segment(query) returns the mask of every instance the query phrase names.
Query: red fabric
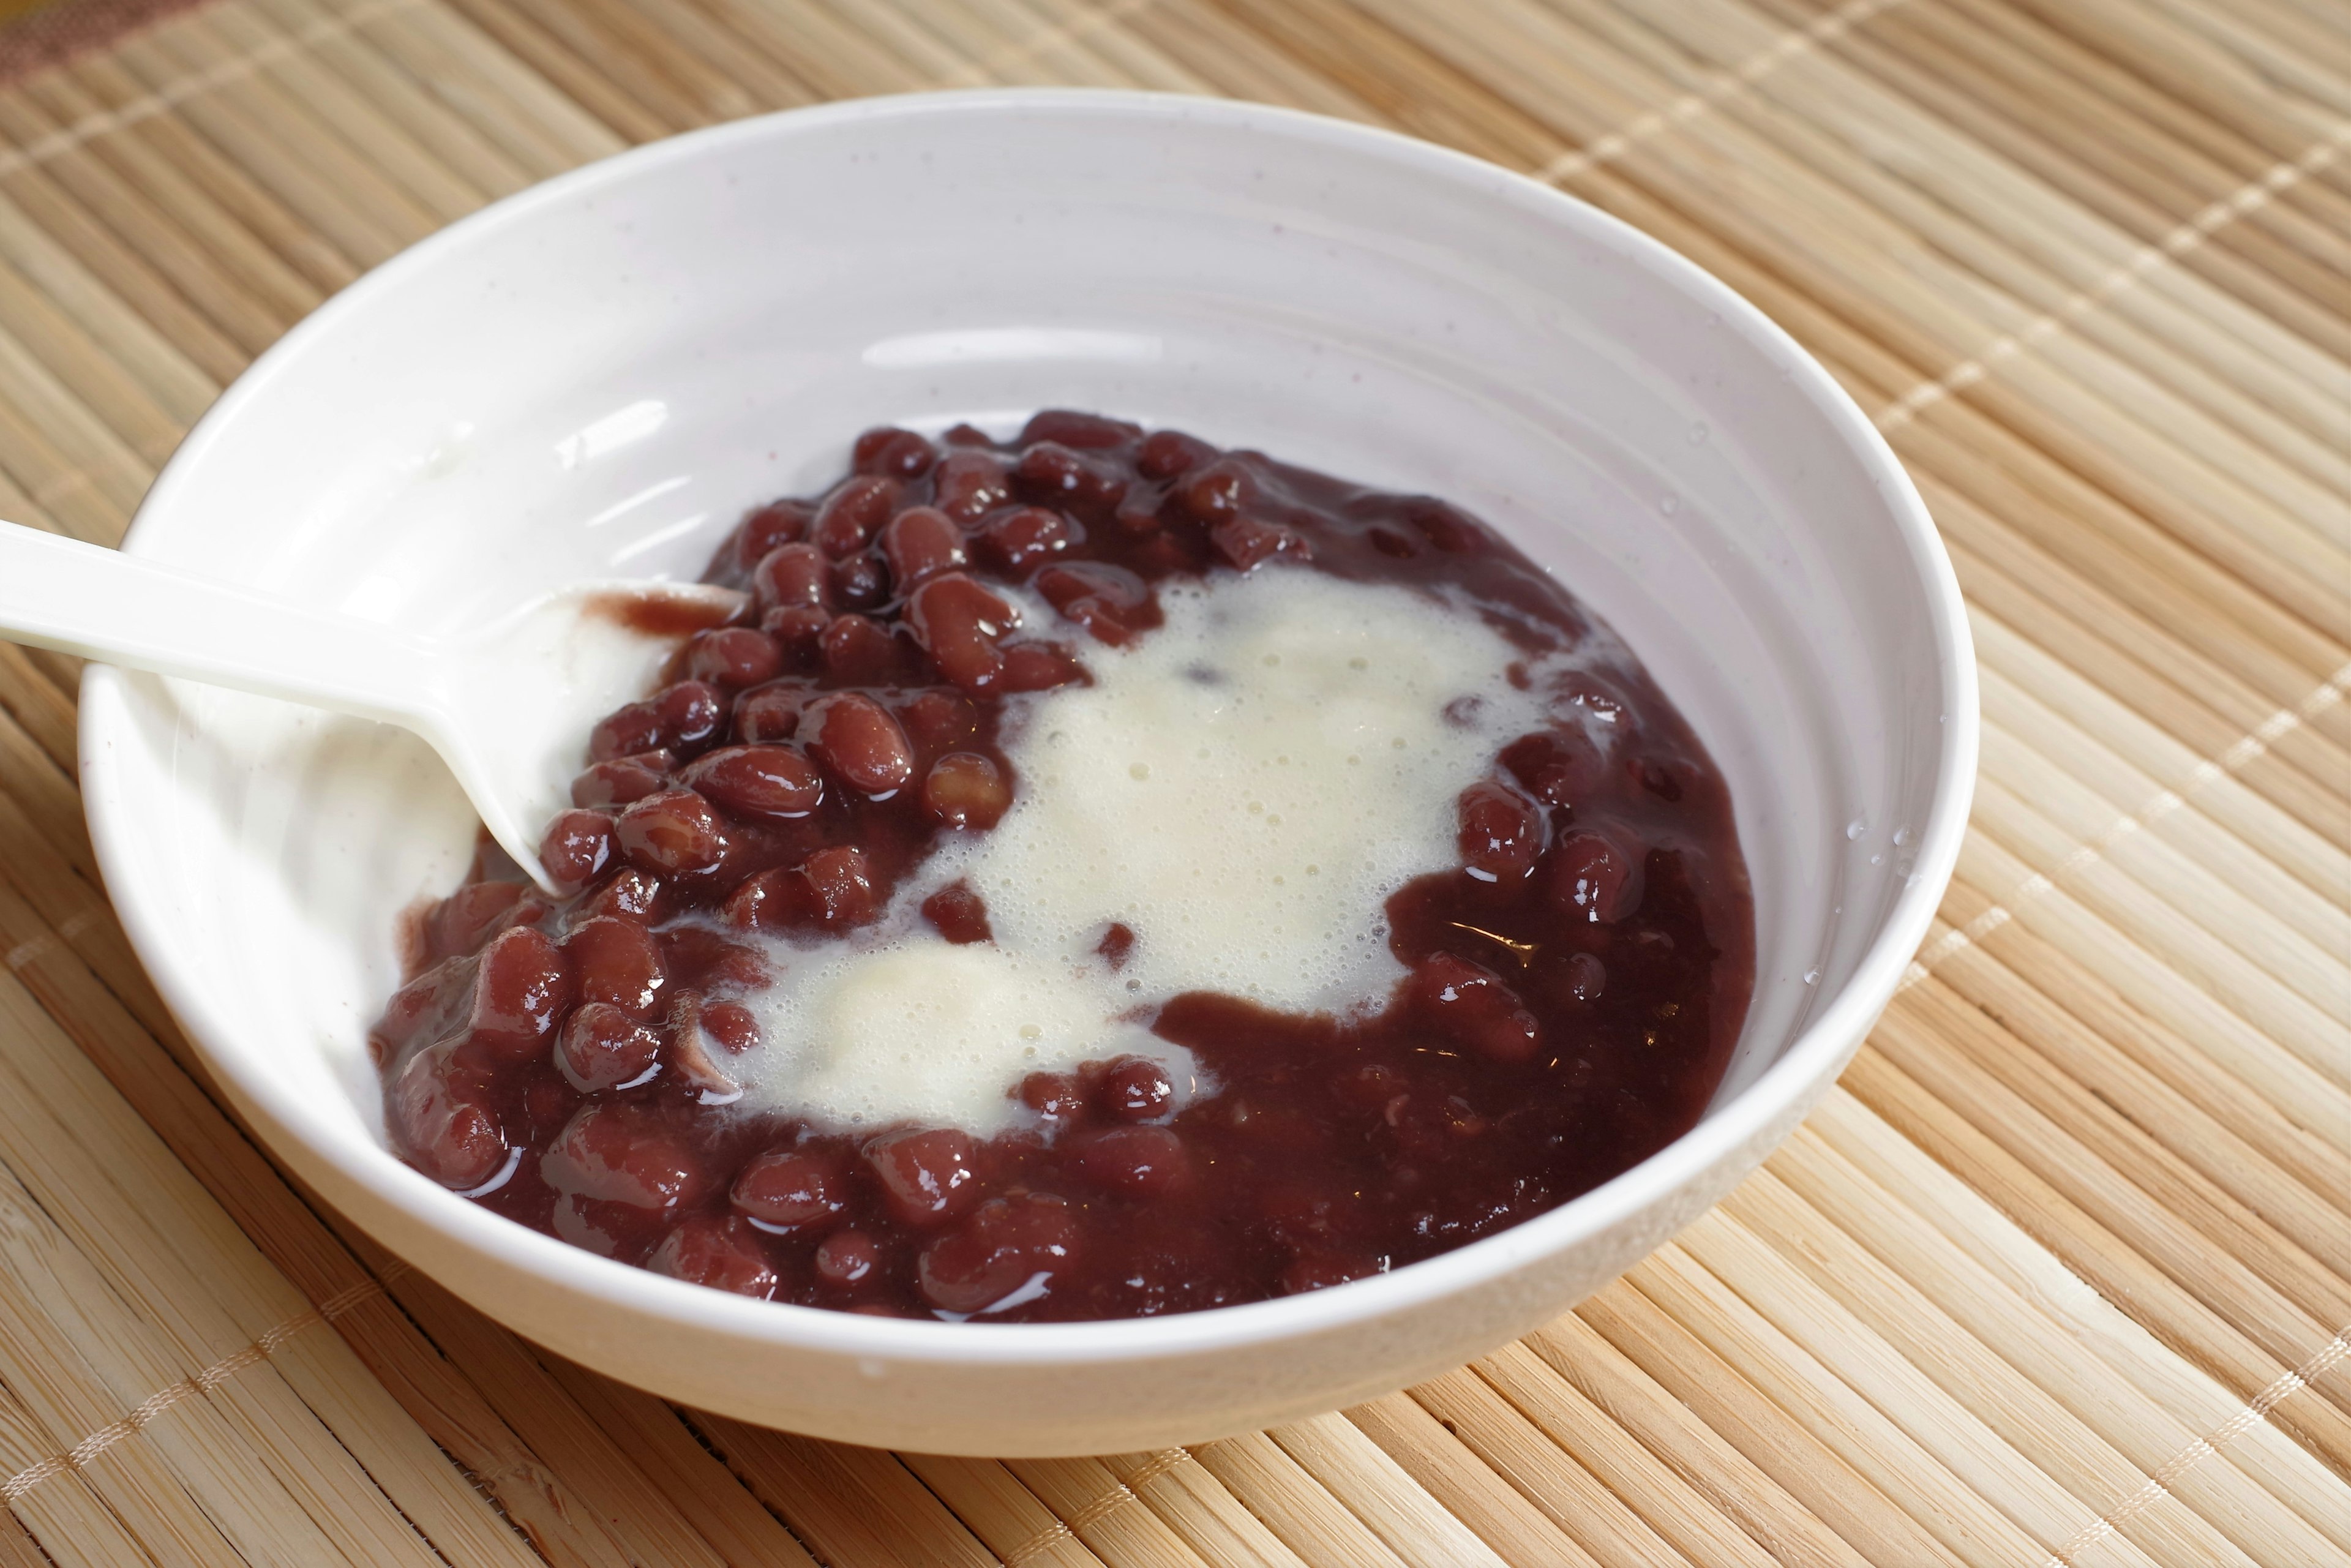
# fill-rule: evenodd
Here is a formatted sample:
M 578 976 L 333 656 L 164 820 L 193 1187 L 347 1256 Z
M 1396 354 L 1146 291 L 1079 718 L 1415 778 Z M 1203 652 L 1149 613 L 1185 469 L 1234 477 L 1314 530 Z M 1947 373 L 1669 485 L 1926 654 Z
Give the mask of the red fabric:
M 0 26 L 0 83 L 14 81 L 32 72 L 110 44 L 129 32 L 201 4 L 204 0 L 56 0 Z

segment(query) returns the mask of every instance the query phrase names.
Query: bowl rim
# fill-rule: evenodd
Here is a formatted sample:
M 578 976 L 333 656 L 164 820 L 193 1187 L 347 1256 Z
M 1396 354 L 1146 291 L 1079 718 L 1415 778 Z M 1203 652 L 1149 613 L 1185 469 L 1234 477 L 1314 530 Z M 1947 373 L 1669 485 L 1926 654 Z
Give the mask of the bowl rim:
M 1495 1281 L 1534 1259 L 1565 1250 L 1703 1178 L 1837 1072 L 1898 988 L 1955 869 L 1974 786 L 1979 738 L 1977 674 L 1970 630 L 1954 570 L 1924 503 L 1879 430 L 1823 366 L 1747 298 L 1664 243 L 1560 189 L 1489 162 L 1395 131 L 1266 104 L 1125 89 L 1022 88 L 911 93 L 846 100 L 750 117 L 631 149 L 530 185 L 437 231 L 360 277 L 287 332 L 227 388 L 174 453 L 138 509 L 120 548 L 137 554 L 167 528 L 189 475 L 263 389 L 387 289 L 549 206 L 659 167 L 734 146 L 849 124 L 904 118 L 1077 113 L 1212 122 L 1392 162 L 1416 173 L 1533 207 L 1707 307 L 1768 359 L 1845 444 L 1882 495 L 1927 600 L 1943 701 L 1941 751 L 1915 868 L 1845 985 L 1818 1008 L 1777 1060 L 1744 1089 L 1658 1153 L 1557 1207 L 1453 1250 L 1386 1272 L 1295 1296 L 1156 1317 L 1005 1324 L 880 1318 L 733 1296 L 609 1260 L 512 1222 L 455 1196 L 372 1142 L 357 1148 L 330 1134 L 245 1052 L 213 1045 L 237 1034 L 169 969 L 149 968 L 159 992 L 223 1083 L 348 1183 L 488 1261 L 632 1312 L 745 1341 L 898 1364 L 1057 1365 L 1169 1358 L 1301 1337 L 1408 1312 Z M 137 865 L 124 859 L 120 800 L 108 762 L 130 699 L 121 670 L 94 664 L 84 673 L 79 768 L 94 848 L 112 902 L 141 956 L 164 949 L 169 913 L 146 899 Z

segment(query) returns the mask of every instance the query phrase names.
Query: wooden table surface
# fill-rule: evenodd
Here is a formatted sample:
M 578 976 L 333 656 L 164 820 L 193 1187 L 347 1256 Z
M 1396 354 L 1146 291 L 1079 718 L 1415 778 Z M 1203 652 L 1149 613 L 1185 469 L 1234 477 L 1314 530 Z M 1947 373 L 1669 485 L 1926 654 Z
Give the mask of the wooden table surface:
M 1890 1012 L 1826 1106 L 1720 1208 L 1570 1315 L 1477 1364 L 1361 1408 L 1197 1448 L 1050 1463 L 950 1459 L 839 1448 L 669 1406 L 535 1350 L 402 1269 L 277 1172 L 225 1116 L 112 920 L 79 818 L 69 663 L 0 647 L 0 1563 L 2351 1563 L 2351 545 L 2350 11 L 2330 0 L 215 0 L 0 85 L 0 516 L 110 544 L 183 433 L 256 352 L 366 267 L 486 201 L 621 147 L 716 120 L 842 96 L 1001 81 L 1130 85 L 1260 99 L 1400 128 L 1531 173 L 1659 235 L 1756 300 L 1822 358 L 1887 433 L 1943 528 L 1971 606 L 1984 683 L 1984 774 L 1957 883 Z

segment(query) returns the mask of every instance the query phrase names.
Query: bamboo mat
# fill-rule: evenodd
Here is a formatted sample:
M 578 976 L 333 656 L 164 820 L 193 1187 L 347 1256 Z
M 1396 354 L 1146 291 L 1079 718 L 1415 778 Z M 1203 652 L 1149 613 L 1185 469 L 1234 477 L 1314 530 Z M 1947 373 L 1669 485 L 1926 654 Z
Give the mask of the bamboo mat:
M 629 143 L 724 118 L 838 96 L 997 81 L 1123 85 L 1249 96 L 1399 127 L 1538 174 L 1681 247 L 1788 325 L 1879 418 L 1940 521 L 1971 604 L 1983 669 L 1984 764 L 1973 830 L 1937 930 L 1844 1083 L 1779 1156 L 1711 1215 L 1570 1316 L 1473 1366 L 1368 1406 L 1189 1451 L 1005 1464 L 841 1448 L 674 1408 L 533 1350 L 383 1257 L 276 1172 L 224 1115 L 131 956 L 101 894 L 74 789 L 74 671 L 0 644 L 0 1563 L 1125 1564 L 2307 1564 L 2351 1562 L 2351 11 L 2325 0 L 218 0 L 0 90 L 0 515 L 110 543 L 180 434 L 253 354 L 366 267 L 490 198 Z

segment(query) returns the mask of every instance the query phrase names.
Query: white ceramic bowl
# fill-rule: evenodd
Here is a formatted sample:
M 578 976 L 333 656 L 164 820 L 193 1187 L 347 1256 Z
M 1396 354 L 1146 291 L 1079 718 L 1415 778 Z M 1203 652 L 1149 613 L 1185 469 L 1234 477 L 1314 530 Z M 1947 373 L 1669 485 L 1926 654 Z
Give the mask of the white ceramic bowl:
M 924 1324 L 755 1302 L 621 1266 L 510 1224 L 452 1196 L 387 1154 L 362 1031 L 395 983 L 395 915 L 457 881 L 473 832 L 465 804 L 428 751 L 405 735 L 255 699 L 93 668 L 83 691 L 83 783 L 109 888 L 163 996 L 271 1152 L 380 1239 L 485 1312 L 564 1354 L 681 1401 L 834 1438 L 935 1451 L 1038 1455 L 1126 1450 L 1237 1432 L 1380 1394 L 1484 1352 L 1572 1305 L 1689 1221 L 1771 1150 L 1826 1088 L 1890 996 L 1954 864 L 1974 769 L 1977 714 L 1971 651 L 1952 573 L 1922 505 L 1876 430 L 1813 361 L 1741 298 L 1657 243 L 1556 192 L 1472 159 L 1361 127 L 1242 104 L 1118 93 L 1008 91 L 869 100 L 739 122 L 625 154 L 507 199 L 383 266 L 303 323 L 226 392 L 155 485 L 124 548 L 426 632 L 465 625 L 580 576 L 695 573 L 747 505 L 839 473 L 849 437 L 872 423 L 1003 424 L 1045 404 L 1112 411 L 1390 487 L 1439 493 L 1489 519 L 1615 624 L 1693 723 L 1732 784 L 1760 927 L 1755 1001 L 1729 1079 L 1698 1128 L 1634 1170 L 1541 1218 L 1426 1262 L 1306 1296 L 1166 1319 L 1050 1326 Z

